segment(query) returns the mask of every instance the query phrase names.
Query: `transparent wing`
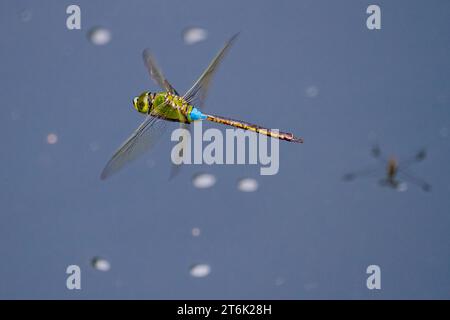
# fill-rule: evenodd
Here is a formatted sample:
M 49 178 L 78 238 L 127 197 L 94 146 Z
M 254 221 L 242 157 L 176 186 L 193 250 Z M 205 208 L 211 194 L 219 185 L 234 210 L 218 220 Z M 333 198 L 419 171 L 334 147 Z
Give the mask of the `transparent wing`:
M 382 162 L 386 163 L 388 160 L 383 154 L 381 149 L 379 145 L 378 144 L 374 144 L 376 145 L 373 145 L 371 151 L 371 155 L 376 159 Z
M 134 160 L 152 148 L 163 134 L 167 126 L 167 121 L 149 115 L 144 121 L 124 143 L 118 148 L 103 170 L 100 177 L 103 180 L 109 177 L 124 167 L 128 163 Z
M 343 176 L 343 180 L 347 181 L 351 181 L 359 177 L 367 177 L 372 175 L 380 171 L 385 168 L 378 165 L 372 165 L 362 169 L 354 172 L 350 172 L 346 174 Z M 374 144 L 371 149 L 371 155 L 376 159 L 384 164 L 388 162 L 388 160 L 384 156 L 379 145 L 378 144 Z
M 170 174 L 169 179 L 170 180 L 171 180 L 177 176 L 180 172 L 181 168 L 184 164 L 178 164 L 180 165 L 174 164 L 172 161 Z M 180 128 L 186 130 L 185 133 L 189 132 L 190 136 L 192 136 L 192 129 L 191 131 L 192 126 L 185 123 L 180 123 Z M 188 146 L 187 141 L 188 143 L 186 136 L 184 136 L 182 142 L 182 150 L 185 150 Z M 179 157 L 183 157 L 183 151 L 182 151 Z
M 399 163 L 399 167 L 403 169 L 407 168 L 412 165 L 416 163 L 418 163 L 422 161 L 426 158 L 427 154 L 426 149 L 424 148 L 420 150 L 414 155 L 414 156 L 408 159 L 404 160 Z
M 416 177 L 404 169 L 399 167 L 399 173 L 406 178 L 411 182 L 421 187 L 423 190 L 427 192 L 431 191 L 431 185 L 422 179 Z
M 209 85 L 213 75 L 217 69 L 217 67 L 223 59 L 229 49 L 238 37 L 239 33 L 236 33 L 230 40 L 226 42 L 224 46 L 215 57 L 203 73 L 195 83 L 186 93 L 183 97 L 189 104 L 204 108 L 204 102 L 206 98 Z
M 354 172 L 350 172 L 344 175 L 342 178 L 345 181 L 350 181 L 354 180 L 359 177 L 367 177 L 372 175 L 381 171 L 382 167 L 381 167 L 378 165 L 373 166 L 373 165 L 363 169 Z
M 159 67 L 157 66 L 156 61 L 152 55 L 149 49 L 145 49 L 143 52 L 143 58 L 145 66 L 146 66 L 151 77 L 161 88 L 169 92 L 174 94 L 179 95 L 177 92 L 167 80 L 166 80 Z

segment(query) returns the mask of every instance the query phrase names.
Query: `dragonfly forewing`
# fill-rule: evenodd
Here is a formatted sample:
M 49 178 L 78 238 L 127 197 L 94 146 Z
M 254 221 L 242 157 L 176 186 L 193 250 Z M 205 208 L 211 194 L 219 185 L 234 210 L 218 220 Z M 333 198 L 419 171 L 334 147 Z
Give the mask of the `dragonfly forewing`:
M 239 33 L 237 33 L 225 43 L 224 47 L 220 50 L 202 74 L 190 89 L 186 93 L 183 97 L 189 104 L 195 105 L 203 109 L 210 82 L 218 66 L 225 56 L 229 49 L 238 37 Z
M 159 139 L 164 133 L 166 130 L 168 122 L 162 119 L 149 115 L 143 122 L 123 144 L 118 148 L 103 170 L 100 177 L 103 180 L 109 177 L 123 168 L 123 167 L 154 147 Z
M 156 61 L 148 48 L 143 51 L 143 57 L 144 63 L 147 68 L 151 78 L 163 89 L 173 94 L 179 95 L 178 93 L 173 87 L 167 80 L 164 76 L 157 64 Z

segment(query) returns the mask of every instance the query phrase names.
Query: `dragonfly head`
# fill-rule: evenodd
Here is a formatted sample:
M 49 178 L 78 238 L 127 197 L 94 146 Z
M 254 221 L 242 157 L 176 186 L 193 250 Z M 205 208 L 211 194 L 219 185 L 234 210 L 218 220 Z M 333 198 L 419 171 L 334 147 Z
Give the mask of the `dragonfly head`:
M 151 108 L 152 104 L 152 102 L 150 96 L 150 92 L 144 92 L 139 96 L 134 98 L 133 101 L 133 105 L 136 110 L 141 113 L 148 114 Z

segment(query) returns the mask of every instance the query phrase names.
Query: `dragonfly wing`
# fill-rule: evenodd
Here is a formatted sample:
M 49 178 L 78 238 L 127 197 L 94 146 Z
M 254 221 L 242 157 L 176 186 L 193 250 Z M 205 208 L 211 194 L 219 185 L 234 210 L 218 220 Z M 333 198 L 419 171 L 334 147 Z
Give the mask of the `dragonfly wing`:
M 380 144 L 375 144 L 374 146 L 373 144 L 371 151 L 371 155 L 376 159 L 383 163 L 387 163 L 388 161 L 388 160 L 382 151 L 380 146 L 378 145 Z
M 427 192 L 431 191 L 431 185 L 422 179 L 416 177 L 403 168 L 400 168 L 399 166 L 399 170 L 400 174 L 407 178 L 410 182 L 419 186 L 425 191 Z
M 424 148 L 420 150 L 414 155 L 414 156 L 408 159 L 404 160 L 399 163 L 399 167 L 403 169 L 407 168 L 412 165 L 416 163 L 418 163 L 426 159 L 427 155 L 426 149 Z
M 189 104 L 197 106 L 203 109 L 209 85 L 213 75 L 217 69 L 217 67 L 223 59 L 229 49 L 238 37 L 239 33 L 236 33 L 231 39 L 226 42 L 224 46 L 215 57 L 199 78 L 194 84 L 186 93 L 183 97 Z
M 143 51 L 143 58 L 145 66 L 146 66 L 151 77 L 161 88 L 173 94 L 179 95 L 175 89 L 173 87 L 165 78 L 163 74 L 160 69 L 156 63 L 156 61 L 148 48 Z
M 181 169 L 182 165 L 182 164 L 177 165 L 172 162 L 170 176 L 169 175 L 169 180 L 171 180 L 178 175 Z M 188 145 L 188 141 L 186 136 L 183 136 L 182 145 L 182 150 L 180 156 L 181 157 L 183 157 L 183 151 L 187 149 Z M 186 130 L 185 133 L 190 132 L 188 133 L 192 136 L 191 126 L 185 123 L 180 123 L 180 128 Z
M 143 122 L 123 144 L 118 148 L 101 173 L 101 179 L 103 180 L 120 170 L 124 166 L 152 148 L 163 134 L 167 125 L 167 121 L 149 115 Z
M 352 172 L 350 172 L 344 175 L 342 178 L 345 181 L 351 181 L 359 177 L 366 177 L 376 173 L 380 171 L 381 167 L 377 165 L 378 166 L 370 166 L 364 169 L 358 171 Z

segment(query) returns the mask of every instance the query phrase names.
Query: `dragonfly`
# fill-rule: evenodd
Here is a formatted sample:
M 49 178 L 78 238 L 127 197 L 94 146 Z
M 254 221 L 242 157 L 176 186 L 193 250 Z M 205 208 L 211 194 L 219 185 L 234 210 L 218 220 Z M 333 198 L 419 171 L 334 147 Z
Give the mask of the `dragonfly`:
M 423 191 L 427 192 L 431 191 L 431 185 L 424 180 L 415 176 L 409 171 L 409 167 L 426 159 L 427 153 L 425 148 L 421 149 L 413 156 L 402 161 L 398 161 L 396 157 L 394 156 L 385 157 L 382 153 L 381 149 L 378 144 L 372 147 L 371 152 L 372 156 L 383 164 L 385 169 L 385 177 L 380 180 L 380 185 L 390 187 L 394 189 L 400 189 L 402 182 L 398 177 L 400 176 L 404 179 L 420 187 Z M 380 167 L 378 166 L 372 166 L 365 169 L 345 174 L 342 178 L 346 181 L 352 181 L 358 177 L 369 176 L 377 172 Z
M 151 52 L 148 48 L 143 51 L 143 60 L 150 76 L 156 84 L 164 90 L 160 92 L 145 91 L 133 99 L 133 108 L 145 116 L 144 120 L 125 142 L 118 148 L 106 165 L 100 177 L 103 181 L 120 170 L 129 163 L 153 148 L 159 139 L 167 129 L 167 124 L 171 122 L 178 122 L 181 128 L 188 129 L 190 124 L 196 121 L 209 121 L 251 131 L 277 139 L 298 143 L 303 143 L 303 139 L 295 136 L 293 134 L 270 129 L 257 125 L 216 115 L 202 113 L 211 80 L 218 66 L 232 45 L 236 40 L 239 34 L 234 34 L 224 45 L 190 89 L 184 95 L 180 95 L 164 76 L 157 64 Z

